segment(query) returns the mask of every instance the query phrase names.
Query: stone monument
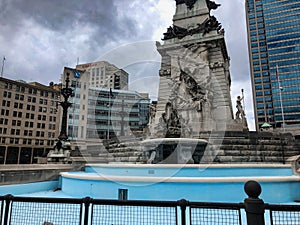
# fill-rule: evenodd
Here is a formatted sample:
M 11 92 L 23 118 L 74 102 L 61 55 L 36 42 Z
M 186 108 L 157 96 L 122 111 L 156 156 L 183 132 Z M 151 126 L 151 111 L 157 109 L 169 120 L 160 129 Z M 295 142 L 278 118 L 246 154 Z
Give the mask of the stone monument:
M 218 8 L 220 5 L 208 0 L 176 0 L 176 12 L 173 18 L 173 25 L 168 28 L 163 38 L 163 44 L 157 41 L 157 49 L 162 58 L 161 66 L 157 109 L 154 122 L 151 126 L 150 131 L 155 134 L 154 137 L 179 138 L 188 138 L 186 137 L 199 138 L 200 132 L 234 130 L 244 130 L 244 124 L 234 119 L 231 101 L 230 90 L 231 81 L 229 68 L 229 64 L 230 59 L 228 55 L 224 38 L 224 30 L 215 17 L 211 15 L 210 11 Z

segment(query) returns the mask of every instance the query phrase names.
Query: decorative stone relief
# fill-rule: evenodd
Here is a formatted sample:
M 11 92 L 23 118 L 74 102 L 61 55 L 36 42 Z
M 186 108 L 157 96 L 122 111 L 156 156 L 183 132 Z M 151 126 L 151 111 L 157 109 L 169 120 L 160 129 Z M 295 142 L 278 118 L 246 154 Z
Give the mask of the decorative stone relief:
M 189 35 L 191 36 L 195 34 L 201 33 L 204 35 L 214 30 L 220 31 L 222 27 L 221 25 L 214 16 L 210 16 L 210 18 L 206 19 L 203 23 L 199 24 L 197 24 L 197 27 L 189 29 L 183 28 L 175 25 L 171 26 L 167 29 L 167 32 L 163 34 L 164 36 L 165 37 L 161 40 L 166 40 L 170 39 L 175 38 L 181 39 Z
M 186 4 L 188 9 L 190 10 L 194 7 L 194 3 L 195 4 L 197 0 L 174 0 L 176 1 L 176 5 L 182 4 Z
M 208 49 L 210 48 L 203 44 L 193 44 L 181 48 L 181 55 L 177 51 L 170 53 L 173 62 L 172 65 L 173 66 L 172 73 L 169 84 L 170 91 L 170 95 L 165 106 L 165 111 L 163 112 L 155 130 L 158 130 L 157 135 L 161 136 L 162 134 L 166 134 L 166 137 L 190 137 L 193 132 L 193 124 L 199 123 L 198 129 L 209 129 L 206 123 L 212 119 L 212 100 L 213 96 L 208 55 Z

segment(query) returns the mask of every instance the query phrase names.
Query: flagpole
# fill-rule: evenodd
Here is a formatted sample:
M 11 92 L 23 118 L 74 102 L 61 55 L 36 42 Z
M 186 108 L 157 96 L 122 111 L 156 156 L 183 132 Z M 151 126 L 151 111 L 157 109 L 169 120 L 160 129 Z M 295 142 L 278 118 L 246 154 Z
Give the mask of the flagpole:
M 285 123 L 284 114 L 282 100 L 282 93 L 281 93 L 283 89 L 280 84 L 279 75 L 278 65 L 276 65 L 276 75 L 278 83 L 279 90 L 280 100 L 281 110 L 283 125 L 282 124 L 283 128 L 284 133 L 285 131 Z
M 243 102 L 244 113 L 246 116 L 245 110 L 245 106 L 244 93 L 244 89 L 241 89 Z
M 1 78 L 3 78 L 3 73 L 5 60 L 6 60 L 5 56 L 4 55 L 3 59 L 1 73 Z

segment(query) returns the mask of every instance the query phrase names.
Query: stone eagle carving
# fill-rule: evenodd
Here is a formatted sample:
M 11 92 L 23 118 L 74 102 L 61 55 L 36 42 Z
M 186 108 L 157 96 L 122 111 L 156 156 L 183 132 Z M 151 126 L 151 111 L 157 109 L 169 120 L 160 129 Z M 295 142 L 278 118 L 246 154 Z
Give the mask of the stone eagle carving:
M 211 17 L 207 19 L 201 24 L 197 24 L 197 27 L 190 29 L 188 29 L 173 25 L 168 28 L 166 33 L 163 34 L 164 36 L 162 40 L 166 40 L 170 39 L 175 38 L 181 39 L 189 35 L 191 35 L 191 36 L 198 33 L 203 33 L 204 36 L 206 34 L 213 30 L 217 30 L 219 33 L 222 27 L 221 25 L 214 16 L 209 16 Z
M 176 1 L 176 5 L 182 4 L 186 4 L 189 10 L 190 10 L 194 7 L 194 3 L 195 4 L 197 0 L 174 0 Z M 206 0 L 207 6 L 209 10 L 216 9 L 220 6 L 220 4 L 216 4 L 215 2 L 210 0 Z
M 194 7 L 194 3 L 195 4 L 197 0 L 176 0 L 176 5 L 182 4 L 186 4 L 189 10 L 190 8 L 190 10 Z

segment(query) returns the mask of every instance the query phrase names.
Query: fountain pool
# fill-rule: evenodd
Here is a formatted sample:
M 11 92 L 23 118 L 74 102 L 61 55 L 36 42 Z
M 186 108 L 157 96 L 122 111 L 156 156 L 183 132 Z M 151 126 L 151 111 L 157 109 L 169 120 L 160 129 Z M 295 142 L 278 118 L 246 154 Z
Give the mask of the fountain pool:
M 67 172 L 61 173 L 61 191 L 68 196 L 77 197 L 82 197 L 89 196 L 93 198 L 108 199 L 118 199 L 121 193 L 125 193 L 129 200 L 176 200 L 184 198 L 190 201 L 229 202 L 241 202 L 246 196 L 243 191 L 243 184 L 249 180 L 255 180 L 260 182 L 263 191 L 261 195 L 264 201 L 272 203 L 286 203 L 295 201 L 300 199 L 300 176 L 293 175 L 291 167 L 287 165 L 276 165 L 256 164 L 247 165 L 243 164 L 237 165 L 222 165 L 188 164 L 186 165 L 176 164 L 88 164 L 83 172 Z

